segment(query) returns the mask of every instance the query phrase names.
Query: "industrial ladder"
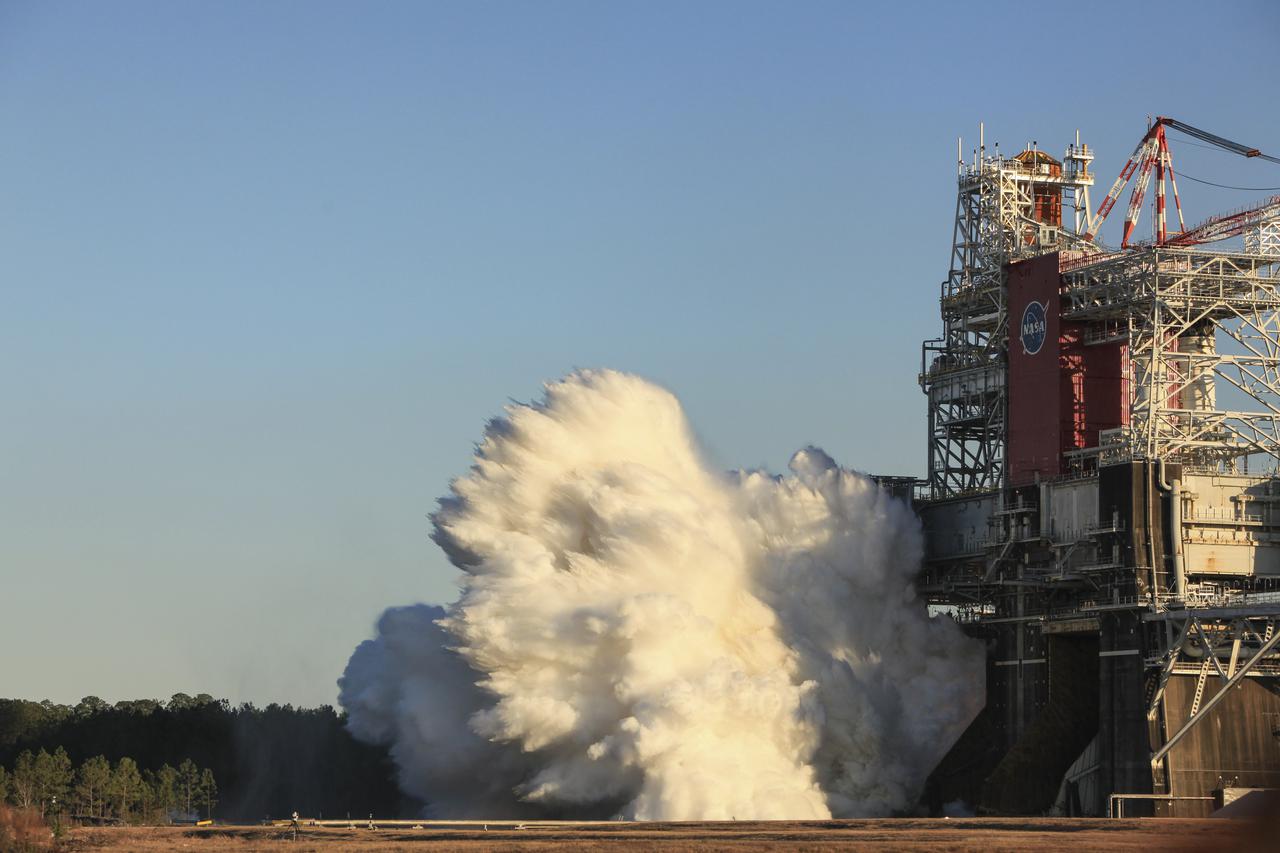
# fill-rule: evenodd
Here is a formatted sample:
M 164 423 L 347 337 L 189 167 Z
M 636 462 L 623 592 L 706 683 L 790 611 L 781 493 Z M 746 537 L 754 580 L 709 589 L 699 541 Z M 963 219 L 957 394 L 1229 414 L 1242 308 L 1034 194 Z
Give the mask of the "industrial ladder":
M 1189 716 L 1194 716 L 1198 711 L 1205 687 L 1211 664 L 1211 659 L 1207 656 L 1202 665 L 1198 675 L 1196 687 L 1191 707 Z

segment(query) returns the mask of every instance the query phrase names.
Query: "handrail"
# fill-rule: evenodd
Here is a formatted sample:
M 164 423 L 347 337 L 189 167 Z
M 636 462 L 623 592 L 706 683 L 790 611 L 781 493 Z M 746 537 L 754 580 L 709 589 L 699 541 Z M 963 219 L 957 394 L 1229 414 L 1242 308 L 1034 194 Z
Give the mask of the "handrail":
M 1108 808 L 1108 818 L 1123 818 L 1123 801 L 1128 800 L 1191 801 L 1216 801 L 1214 796 L 1190 796 L 1155 794 L 1114 794 L 1109 795 Z

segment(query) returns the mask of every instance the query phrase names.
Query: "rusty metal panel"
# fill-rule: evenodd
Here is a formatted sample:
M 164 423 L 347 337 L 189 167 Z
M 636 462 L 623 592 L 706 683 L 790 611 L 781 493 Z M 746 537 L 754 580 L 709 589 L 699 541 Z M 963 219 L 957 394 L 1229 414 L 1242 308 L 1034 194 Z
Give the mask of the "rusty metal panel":
M 1191 728 L 1168 755 L 1170 793 L 1177 796 L 1195 796 L 1210 795 L 1225 783 L 1241 787 L 1280 788 L 1280 679 L 1273 677 L 1244 678 L 1207 717 Z M 1180 673 L 1170 678 L 1163 699 L 1166 733 L 1176 732 L 1188 720 L 1196 688 L 1197 676 Z M 1214 696 L 1224 682 L 1215 674 L 1206 682 L 1202 701 Z
M 1184 546 L 1189 574 L 1251 575 L 1268 576 L 1280 575 L 1280 548 L 1273 546 L 1260 547 L 1242 542 L 1237 544 L 1227 542 L 1213 543 L 1187 542 Z

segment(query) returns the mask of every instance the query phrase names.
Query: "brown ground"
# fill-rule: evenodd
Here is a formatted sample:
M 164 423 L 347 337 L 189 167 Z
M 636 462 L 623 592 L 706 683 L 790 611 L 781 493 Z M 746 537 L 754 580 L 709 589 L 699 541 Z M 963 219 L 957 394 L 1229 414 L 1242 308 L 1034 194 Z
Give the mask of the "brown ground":
M 446 829 L 305 828 L 295 843 L 286 828 L 259 826 L 211 827 L 87 827 L 71 830 L 57 849 L 68 851 L 195 851 L 213 853 L 256 851 L 390 853 L 394 851 L 462 851 L 468 853 L 579 851 L 655 851 L 677 853 L 722 849 L 743 853 L 853 849 L 875 853 L 904 850 L 997 853 L 1032 850 L 1109 851 L 1138 853 L 1211 850 L 1220 853 L 1273 849 L 1274 834 L 1264 840 L 1256 825 L 1227 820 L 970 818 L 966 819 L 902 819 L 811 822 L 664 823 L 541 827 L 484 831 L 483 827 Z

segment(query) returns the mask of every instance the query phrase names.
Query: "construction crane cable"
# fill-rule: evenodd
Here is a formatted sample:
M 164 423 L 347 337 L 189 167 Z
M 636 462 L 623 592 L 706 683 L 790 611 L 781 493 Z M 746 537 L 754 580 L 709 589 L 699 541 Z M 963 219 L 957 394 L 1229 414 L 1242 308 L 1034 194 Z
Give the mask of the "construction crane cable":
M 1269 155 L 1263 154 L 1257 149 L 1229 140 L 1174 119 L 1161 117 L 1160 122 L 1173 129 L 1193 137 L 1250 158 L 1260 158 L 1276 163 L 1280 163 L 1280 158 Z
M 1215 145 L 1211 145 L 1189 139 L 1181 139 L 1179 145 L 1184 145 L 1196 147 L 1206 150 L 1225 155 L 1229 155 L 1236 154 L 1236 152 L 1223 149 Z
M 1197 178 L 1184 172 L 1177 172 L 1179 177 L 1203 184 L 1220 188 L 1243 191 L 1257 191 L 1261 192 L 1280 191 L 1280 187 L 1245 187 L 1226 185 L 1221 184 Z

